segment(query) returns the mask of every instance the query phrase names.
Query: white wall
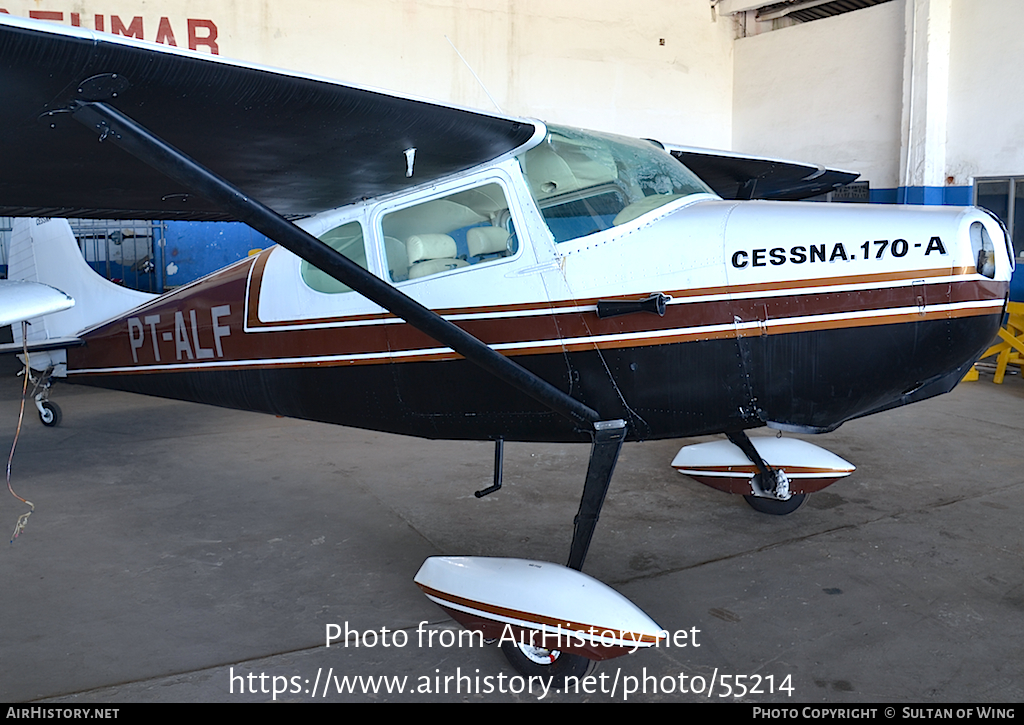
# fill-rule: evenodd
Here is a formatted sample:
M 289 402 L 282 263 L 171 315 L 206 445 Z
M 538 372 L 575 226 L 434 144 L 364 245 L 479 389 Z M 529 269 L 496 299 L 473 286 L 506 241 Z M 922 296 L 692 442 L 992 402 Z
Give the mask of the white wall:
M 860 172 L 875 187 L 897 187 L 899 171 L 904 39 L 904 0 L 896 0 L 875 7 L 736 40 L 733 118 L 733 149 L 737 151 L 805 160 Z
M 60 13 L 62 23 L 71 24 L 73 12 L 83 27 L 94 28 L 96 15 L 103 15 L 107 32 L 116 14 L 124 27 L 139 17 L 144 40 L 156 40 L 162 17 L 179 47 L 188 47 L 188 19 L 214 23 L 219 54 L 473 107 L 494 109 L 489 100 L 444 37 L 453 41 L 505 112 L 598 129 L 698 145 L 727 147 L 731 141 L 732 93 L 732 20 L 714 20 L 707 0 L 651 0 L 633 5 L 616 0 L 359 0 L 116 0 L 0 0 L 0 8 L 25 17 L 31 12 Z M 193 34 L 204 39 L 210 27 L 202 24 Z M 205 42 L 197 49 L 208 53 L 212 44 Z
M 1024 175 L 1024 26 L 1024 3 L 1019 0 L 955 0 L 953 6 L 950 75 L 950 96 L 948 126 L 947 173 L 957 185 L 970 184 L 972 176 Z
M 908 27 L 906 0 L 896 0 L 879 6 L 736 41 L 732 147 L 736 150 L 805 159 L 860 171 L 875 189 L 925 185 L 968 187 L 975 176 L 1024 175 L 1024 44 L 1020 41 L 1024 20 L 1024 3 L 1019 0 L 952 0 L 949 22 L 937 24 L 949 32 L 948 70 L 935 75 L 948 85 L 938 111 L 945 119 L 928 118 L 927 126 L 943 129 L 942 138 L 929 142 L 929 148 L 913 150 L 914 169 L 936 161 L 944 167 L 930 174 L 900 174 L 900 159 L 909 152 L 901 144 L 901 114 L 911 95 L 904 87 L 904 49 L 913 32 Z M 931 77 L 927 69 L 907 67 L 918 87 Z M 918 1 L 917 23 L 927 23 L 927 2 Z M 915 114 L 921 113 L 920 88 L 915 87 Z M 917 43 L 944 44 L 918 33 Z M 919 145 L 923 125 L 915 124 Z M 915 63 L 928 56 L 919 50 Z

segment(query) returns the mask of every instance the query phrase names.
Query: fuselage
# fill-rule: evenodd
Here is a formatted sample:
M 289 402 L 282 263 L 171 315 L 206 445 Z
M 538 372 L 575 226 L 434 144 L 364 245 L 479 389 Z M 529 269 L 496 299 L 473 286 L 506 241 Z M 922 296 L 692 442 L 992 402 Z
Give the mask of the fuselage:
M 591 151 L 576 137 L 527 158 L 512 158 L 417 191 L 347 207 L 302 221 L 301 226 L 368 270 L 610 419 L 625 419 L 632 439 L 681 437 L 761 426 L 824 432 L 852 418 L 911 400 L 914 392 L 956 375 L 985 349 L 999 328 L 1012 264 L 999 222 L 979 209 L 722 201 L 696 183 L 666 181 L 644 160 L 639 175 L 625 181 L 614 157 Z M 70 381 L 313 420 L 436 438 L 554 441 L 589 440 L 589 433 L 495 378 L 282 248 L 273 247 L 85 333 L 86 346 L 67 351 Z M 603 319 L 596 314 L 597 300 L 640 300 L 655 292 L 670 296 L 664 315 L 642 312 Z

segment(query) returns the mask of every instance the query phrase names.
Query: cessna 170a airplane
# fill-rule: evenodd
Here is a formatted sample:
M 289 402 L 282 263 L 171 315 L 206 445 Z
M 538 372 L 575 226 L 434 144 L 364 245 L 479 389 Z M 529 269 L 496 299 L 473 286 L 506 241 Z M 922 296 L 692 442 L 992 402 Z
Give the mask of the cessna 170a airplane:
M 781 514 L 853 467 L 813 446 L 754 447 L 743 431 L 763 426 L 807 434 L 831 431 L 843 422 L 951 390 L 1000 327 L 1013 262 L 999 221 L 981 209 L 897 207 L 755 200 L 821 192 L 853 176 L 813 169 L 775 179 L 782 165 L 461 109 L 81 30 L 3 16 L 0 25 L 0 215 L 36 218 L 18 225 L 10 264 L 25 279 L 54 286 L 77 300 L 75 308 L 34 320 L 25 345 L 35 366 L 72 382 L 429 438 L 494 440 L 497 488 L 504 440 L 586 442 L 593 448 L 566 568 L 515 560 L 427 562 L 417 580 L 427 594 L 470 626 L 504 623 L 549 634 L 551 624 L 612 622 L 619 647 L 657 641 L 655 624 L 628 624 L 621 601 L 581 614 L 574 597 L 585 555 L 623 441 L 725 434 L 730 439 L 676 459 L 676 468 Z M 111 289 L 72 265 L 73 241 L 65 221 L 51 217 L 242 220 L 279 244 L 159 298 Z M 509 656 L 519 668 L 578 667 L 572 651 L 595 658 L 592 640 L 579 647 L 521 647 Z M 8 321 L 40 314 L 15 307 L 25 290 L 0 291 Z M 724 200 L 700 176 L 729 191 Z M 40 399 L 44 420 L 57 409 Z M 530 577 L 547 566 L 543 587 Z

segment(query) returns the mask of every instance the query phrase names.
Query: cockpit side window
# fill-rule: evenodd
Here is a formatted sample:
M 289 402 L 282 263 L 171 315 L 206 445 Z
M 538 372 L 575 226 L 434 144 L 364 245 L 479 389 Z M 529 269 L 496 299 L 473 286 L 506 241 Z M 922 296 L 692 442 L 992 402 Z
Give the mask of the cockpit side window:
M 396 283 L 430 276 L 463 267 L 489 263 L 514 255 L 518 249 L 518 242 L 504 192 L 500 184 L 490 183 L 389 213 L 381 219 L 388 278 Z
M 351 222 L 332 229 L 319 236 L 319 239 L 364 269 L 368 268 L 362 228 L 358 222 Z M 319 292 L 330 294 L 336 294 L 350 292 L 351 288 L 343 284 L 313 265 L 303 260 L 300 267 L 302 280 L 311 288 Z
M 586 236 L 630 221 L 671 201 L 696 193 L 713 193 L 700 179 L 670 155 L 650 142 L 631 138 L 551 126 L 543 142 L 518 158 L 530 190 L 557 243 Z

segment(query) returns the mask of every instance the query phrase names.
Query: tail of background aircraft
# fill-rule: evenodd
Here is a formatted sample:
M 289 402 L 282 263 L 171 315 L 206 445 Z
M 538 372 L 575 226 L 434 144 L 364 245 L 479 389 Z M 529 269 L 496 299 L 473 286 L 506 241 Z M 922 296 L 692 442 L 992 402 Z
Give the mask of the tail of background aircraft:
M 147 302 L 157 296 L 121 287 L 102 278 L 84 260 L 69 224 L 65 219 L 14 219 L 9 254 L 8 279 L 38 282 L 57 288 L 74 298 L 75 306 L 69 309 L 30 320 L 27 338 L 30 345 L 65 338 L 74 338 L 80 332 Z M 65 362 L 64 350 L 34 352 L 30 355 L 32 368 L 39 370 Z M 13 324 L 14 342 L 21 346 L 21 325 Z

